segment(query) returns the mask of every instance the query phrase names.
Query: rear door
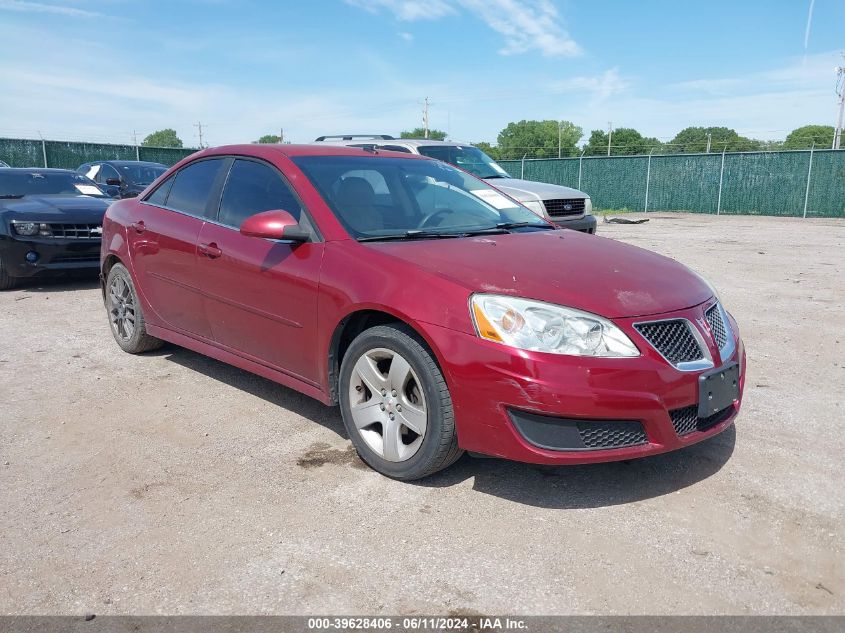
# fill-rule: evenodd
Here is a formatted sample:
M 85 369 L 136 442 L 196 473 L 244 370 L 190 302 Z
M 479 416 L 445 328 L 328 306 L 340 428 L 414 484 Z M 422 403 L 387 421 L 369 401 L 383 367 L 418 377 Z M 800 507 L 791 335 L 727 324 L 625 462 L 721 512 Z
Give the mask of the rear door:
M 147 301 L 164 326 L 177 331 L 211 339 L 211 329 L 205 314 L 201 292 L 197 256 L 197 242 L 206 218 L 216 212 L 216 202 L 230 159 L 217 157 L 195 161 L 184 167 L 159 186 L 151 195 L 137 206 L 137 216 L 129 231 L 129 247 L 135 273 L 142 278 L 141 286 Z
M 199 235 L 199 276 L 214 339 L 221 345 L 239 354 L 316 384 L 319 378 L 319 365 L 316 352 L 317 294 L 324 244 L 316 240 L 305 243 L 247 237 L 240 234 L 239 227 L 247 217 L 267 210 L 286 210 L 300 221 L 300 226 L 314 231 L 299 199 L 281 173 L 269 163 L 254 159 L 236 158 L 232 164 L 222 192 L 217 220 L 205 223 Z

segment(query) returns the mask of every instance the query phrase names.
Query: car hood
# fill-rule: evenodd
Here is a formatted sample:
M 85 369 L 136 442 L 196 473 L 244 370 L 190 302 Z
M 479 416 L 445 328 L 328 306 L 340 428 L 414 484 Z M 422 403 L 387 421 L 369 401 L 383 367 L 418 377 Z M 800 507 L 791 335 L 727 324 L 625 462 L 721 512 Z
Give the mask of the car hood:
M 47 222 L 84 223 L 97 223 L 102 222 L 104 213 L 112 201 L 81 195 L 53 195 L 49 196 L 27 196 L 17 199 L 0 199 L 0 214 L 7 220 L 17 219 L 24 220 L 39 220 Z
M 523 297 L 573 307 L 609 318 L 635 317 L 679 310 L 700 304 L 713 296 L 712 289 L 703 278 L 676 261 L 646 250 L 610 239 L 563 230 L 552 230 L 479 237 L 401 242 L 371 242 L 364 246 L 405 261 L 463 286 L 471 292 L 487 292 Z
M 491 185 L 501 190 L 515 199 L 521 202 L 540 200 L 577 198 L 586 198 L 588 195 L 576 189 L 559 185 L 512 178 L 496 178 L 486 181 Z

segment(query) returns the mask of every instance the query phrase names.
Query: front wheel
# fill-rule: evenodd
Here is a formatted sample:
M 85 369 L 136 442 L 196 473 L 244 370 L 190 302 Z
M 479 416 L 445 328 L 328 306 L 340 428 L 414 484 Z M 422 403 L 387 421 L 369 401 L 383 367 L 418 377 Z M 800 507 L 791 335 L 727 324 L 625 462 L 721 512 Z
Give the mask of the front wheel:
M 342 361 L 339 388 L 342 417 L 347 431 L 361 459 L 375 470 L 389 477 L 401 480 L 412 480 L 422 478 L 449 466 L 461 456 L 462 452 L 458 446 L 451 397 L 441 371 L 430 353 L 411 329 L 401 325 L 373 327 L 360 334 L 351 344 Z
M 17 282 L 15 278 L 10 276 L 4 266 L 2 260 L 0 260 L 0 290 L 5 290 L 14 288 Z
M 117 344 L 126 352 L 136 354 L 157 349 L 163 345 L 163 341 L 148 334 L 146 330 L 143 312 L 129 272 L 122 264 L 115 264 L 109 272 L 106 283 L 105 303 L 109 318 L 112 333 Z

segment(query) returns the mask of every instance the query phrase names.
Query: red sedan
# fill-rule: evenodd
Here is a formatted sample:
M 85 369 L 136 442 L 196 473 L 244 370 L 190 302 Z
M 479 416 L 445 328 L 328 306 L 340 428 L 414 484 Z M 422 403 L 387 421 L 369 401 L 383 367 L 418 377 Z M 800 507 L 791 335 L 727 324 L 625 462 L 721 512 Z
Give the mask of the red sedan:
M 448 467 L 465 451 L 541 464 L 571 464 L 628 459 L 682 448 L 723 431 L 737 416 L 743 391 L 745 356 L 738 328 L 706 280 L 671 259 L 609 239 L 557 229 L 488 184 L 448 164 L 409 154 L 324 146 L 242 145 L 203 150 L 175 165 L 137 197 L 112 204 L 104 220 L 101 261 L 104 298 L 115 340 L 126 352 L 141 353 L 169 341 L 255 373 L 340 408 L 349 435 L 362 460 L 384 475 L 409 481 Z

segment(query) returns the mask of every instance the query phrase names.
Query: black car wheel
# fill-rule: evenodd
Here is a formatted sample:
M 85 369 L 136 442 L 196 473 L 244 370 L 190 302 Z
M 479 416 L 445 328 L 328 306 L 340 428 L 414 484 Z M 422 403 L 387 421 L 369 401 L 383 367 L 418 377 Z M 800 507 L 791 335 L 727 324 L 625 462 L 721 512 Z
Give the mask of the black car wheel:
M 146 330 L 143 312 L 128 270 L 121 264 L 115 264 L 109 272 L 106 283 L 105 301 L 112 333 L 119 346 L 128 353 L 137 354 L 159 348 L 163 345 L 163 341 L 148 334 Z
M 0 290 L 5 290 L 13 288 L 16 284 L 17 280 L 9 275 L 1 259 L 0 260 Z

